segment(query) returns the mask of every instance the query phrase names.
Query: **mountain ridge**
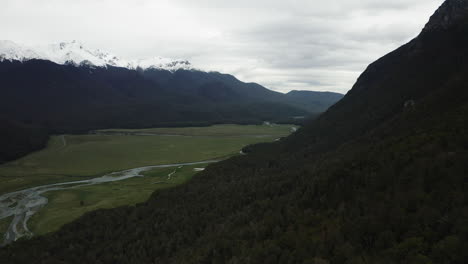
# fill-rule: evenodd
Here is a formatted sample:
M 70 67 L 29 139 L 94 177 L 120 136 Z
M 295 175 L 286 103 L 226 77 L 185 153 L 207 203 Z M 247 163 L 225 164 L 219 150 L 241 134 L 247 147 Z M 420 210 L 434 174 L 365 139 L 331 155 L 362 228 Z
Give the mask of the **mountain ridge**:
M 221 123 L 256 124 L 266 121 L 299 123 L 303 121 L 293 118 L 299 116 L 313 116 L 329 107 L 333 102 L 322 103 L 313 101 L 299 103 L 282 94 L 253 83 L 244 83 L 231 75 L 221 73 L 179 69 L 175 71 L 153 68 L 135 70 L 107 65 L 107 67 L 93 67 L 68 64 L 63 65 L 47 60 L 32 59 L 23 61 L 9 60 L 0 61 L 0 120 L 7 120 L 6 124 L 21 124 L 7 130 L 19 129 L 18 135 L 29 135 L 22 132 L 31 127 L 31 131 L 44 130 L 50 134 L 79 133 L 102 128 L 139 128 L 173 126 L 204 126 Z M 7 153 L 9 149 L 0 149 L 0 161 L 9 160 L 20 157 Z M 304 106 L 313 105 L 314 114 Z M 30 145 L 32 150 L 37 150 L 36 145 Z M 15 152 L 23 156 L 28 152 Z M 43 142 L 47 138 L 40 137 Z
M 196 69 L 186 60 L 174 59 L 158 57 L 143 59 L 129 60 L 118 57 L 108 52 L 103 51 L 99 49 L 93 50 L 86 47 L 81 43 L 75 40 L 68 42 L 62 42 L 34 48 L 20 45 L 8 40 L 2 40 L 0 43 L 0 61 L 5 60 L 10 60 L 26 61 L 34 59 L 47 60 L 63 65 L 68 64 L 78 66 L 105 67 L 110 66 L 117 67 L 121 67 L 129 69 L 160 69 L 172 71 L 176 71 L 180 69 L 189 70 Z
M 454 25 L 455 25 L 465 18 L 468 14 L 468 2 L 465 0 L 448 0 L 443 3 L 431 17 L 429 21 L 425 26 L 423 30 L 423 33 L 433 30 L 444 30 L 449 28 Z

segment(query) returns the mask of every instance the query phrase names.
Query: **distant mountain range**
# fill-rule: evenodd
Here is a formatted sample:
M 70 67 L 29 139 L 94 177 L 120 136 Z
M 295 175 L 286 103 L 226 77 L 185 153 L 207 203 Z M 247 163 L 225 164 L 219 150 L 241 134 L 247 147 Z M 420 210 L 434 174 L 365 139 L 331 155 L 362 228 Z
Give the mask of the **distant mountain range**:
M 38 60 L 46 60 L 54 62 L 61 65 L 70 64 L 77 66 L 104 67 L 111 66 L 132 69 L 157 69 L 173 71 L 181 69 L 188 70 L 193 69 L 192 65 L 186 60 L 181 60 L 158 57 L 145 59 L 133 60 L 124 59 L 105 51 L 89 49 L 83 44 L 75 40 L 70 42 L 64 42 L 42 46 L 30 47 L 24 46 L 8 40 L 0 40 L 0 61 L 8 60 L 11 61 L 26 61 L 35 59 Z
M 447 0 L 434 15 L 418 37 L 370 65 L 345 97 L 291 136 L 278 142 L 250 147 L 247 154 L 211 165 L 184 186 L 154 193 L 147 202 L 134 206 L 92 212 L 65 226 L 56 233 L 17 243 L 0 250 L 0 258 L 9 263 L 298 263 L 439 263 L 462 264 L 468 260 L 468 123 L 468 0 Z
M 294 90 L 286 94 L 287 99 L 286 100 L 292 105 L 299 107 L 308 111 L 312 113 L 319 113 L 323 112 L 329 107 L 340 100 L 343 96 L 342 94 L 331 92 L 302 91 Z
M 285 94 L 272 91 L 258 84 L 241 82 L 232 75 L 196 70 L 188 61 L 157 58 L 146 60 L 126 60 L 102 51 L 88 49 L 78 42 L 62 43 L 33 49 L 21 46 L 9 41 L 0 41 L 0 120 L 9 120 L 3 124 L 18 124 L 23 128 L 43 129 L 51 133 L 82 133 L 92 129 L 119 127 L 124 128 L 137 128 L 163 126 L 183 126 L 206 125 L 218 123 L 260 123 L 264 121 L 297 123 L 308 117 L 312 117 L 325 110 L 341 98 L 341 94 L 301 91 Z M 0 152 L 0 162 L 4 159 Z

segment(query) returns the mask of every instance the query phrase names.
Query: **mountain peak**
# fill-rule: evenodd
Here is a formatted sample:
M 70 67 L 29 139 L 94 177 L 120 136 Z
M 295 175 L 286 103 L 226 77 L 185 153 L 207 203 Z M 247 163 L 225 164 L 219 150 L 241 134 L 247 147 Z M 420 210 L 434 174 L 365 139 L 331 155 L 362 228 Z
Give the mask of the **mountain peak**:
M 58 44 L 60 48 L 61 49 L 65 49 L 71 47 L 79 49 L 83 49 L 84 45 L 82 43 L 75 40 L 70 41 L 72 42 L 61 42 Z
M 459 23 L 463 20 L 468 19 L 468 0 L 446 0 L 439 8 L 431 17 L 429 21 L 423 30 L 423 32 L 426 32 L 434 30 L 444 30 L 450 28 L 450 27 Z
M 0 61 L 7 60 L 25 61 L 33 59 L 49 60 L 58 64 L 69 64 L 77 66 L 85 65 L 99 67 L 105 67 L 109 66 L 120 67 L 131 69 L 160 69 L 174 71 L 181 69 L 189 70 L 193 69 L 192 65 L 186 60 L 172 59 L 159 57 L 155 57 L 147 59 L 130 60 L 124 59 L 102 50 L 98 49 L 94 50 L 86 47 L 83 43 L 75 40 L 57 43 L 35 48 L 30 48 L 20 45 L 8 40 L 0 40 Z
M 0 61 L 7 60 L 16 60 L 23 61 L 25 57 L 26 58 L 36 58 L 40 56 L 36 53 L 36 52 L 31 49 L 24 47 L 21 46 L 12 41 L 8 40 L 0 40 Z

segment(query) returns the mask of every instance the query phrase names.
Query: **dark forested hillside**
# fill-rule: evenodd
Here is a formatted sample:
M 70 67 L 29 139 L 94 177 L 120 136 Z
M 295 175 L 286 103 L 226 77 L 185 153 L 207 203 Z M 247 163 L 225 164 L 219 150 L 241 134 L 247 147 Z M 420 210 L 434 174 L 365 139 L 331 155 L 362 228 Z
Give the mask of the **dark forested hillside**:
M 0 61 L 0 75 L 2 79 L 0 103 L 1 115 L 25 123 L 47 128 L 53 131 L 79 132 L 102 127 L 143 127 L 167 125 L 225 123 L 225 122 L 246 123 L 281 120 L 312 113 L 309 108 L 316 109 L 317 113 L 323 111 L 338 100 L 323 100 L 318 96 L 309 98 L 310 108 L 307 102 L 296 103 L 283 94 L 272 91 L 256 84 L 243 83 L 230 75 L 213 72 L 205 72 L 190 70 L 179 70 L 175 72 L 154 69 L 138 71 L 108 66 L 108 68 L 66 65 L 59 65 L 52 62 L 39 60 L 31 60 L 26 62 L 12 61 Z
M 468 243 L 468 115 L 468 2 L 463 0 L 447 0 L 417 38 L 369 66 L 352 89 L 340 102 L 292 136 L 276 143 L 250 147 L 247 154 L 211 165 L 186 185 L 155 193 L 147 202 L 135 206 L 93 212 L 66 226 L 56 233 L 13 244 L 0 250 L 0 258 L 9 263 L 273 263 L 466 263 Z
M 288 118 L 298 115 L 307 115 L 307 111 L 276 99 L 284 96 L 260 86 L 252 88 L 250 84 L 244 84 L 231 76 L 229 81 L 224 81 L 217 76 L 221 74 L 180 70 L 174 73 L 162 70 L 151 70 L 143 72 L 113 67 L 102 68 L 78 67 L 71 65 L 60 65 L 47 61 L 31 60 L 26 62 L 6 61 L 0 63 L 0 75 L 2 79 L 0 109 L 3 116 L 25 123 L 47 128 L 53 131 L 81 132 L 94 128 L 110 127 L 141 127 L 188 124 L 203 124 L 227 122 L 249 123 Z M 256 107 L 259 103 L 262 107 Z
M 265 121 L 282 122 L 299 122 L 293 117 L 317 115 L 309 109 L 321 112 L 338 100 L 324 102 L 319 98 L 299 103 L 287 99 L 286 95 L 269 90 L 257 84 L 244 83 L 230 75 L 213 72 L 204 72 L 192 70 L 179 70 L 175 72 L 154 69 L 144 70 L 133 70 L 108 66 L 107 68 L 86 66 L 60 65 L 45 60 L 13 61 L 0 61 L 0 118 L 11 120 L 32 127 L 40 128 L 48 133 L 82 133 L 93 129 L 117 127 L 126 128 L 136 128 L 170 126 L 201 126 L 220 123 L 254 124 Z M 26 147 L 18 146 L 18 150 L 4 148 L 0 151 L 11 159 L 18 158 L 20 154 L 27 154 Z M 30 150 L 36 150 L 35 144 Z M 28 137 L 22 141 L 28 142 Z
M 9 120 L 4 120 L 0 119 L 0 164 L 7 161 L 12 160 L 18 157 L 26 154 L 32 151 L 38 150 L 44 147 L 46 142 L 48 138 L 47 131 L 44 129 L 29 126 L 22 124 Z

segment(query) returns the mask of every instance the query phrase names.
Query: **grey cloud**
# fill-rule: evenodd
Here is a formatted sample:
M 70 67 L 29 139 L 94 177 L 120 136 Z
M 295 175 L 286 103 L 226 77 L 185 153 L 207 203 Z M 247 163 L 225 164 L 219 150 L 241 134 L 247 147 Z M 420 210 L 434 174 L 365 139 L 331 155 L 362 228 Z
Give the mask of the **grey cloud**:
M 342 0 L 330 1 L 308 0 L 240 0 L 236 1 L 220 0 L 137 0 L 79 0 L 3 0 L 0 12 L 0 26 L 1 38 L 29 44 L 35 44 L 77 39 L 96 48 L 106 49 L 123 56 L 134 57 L 164 56 L 190 59 L 198 68 L 220 71 L 233 74 L 244 81 L 253 81 L 282 92 L 294 89 L 310 89 L 346 92 L 368 64 L 416 36 L 434 10 L 441 4 L 444 0 Z

